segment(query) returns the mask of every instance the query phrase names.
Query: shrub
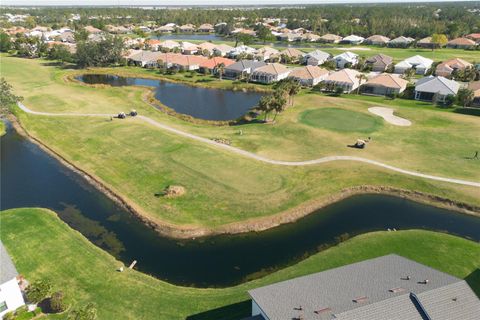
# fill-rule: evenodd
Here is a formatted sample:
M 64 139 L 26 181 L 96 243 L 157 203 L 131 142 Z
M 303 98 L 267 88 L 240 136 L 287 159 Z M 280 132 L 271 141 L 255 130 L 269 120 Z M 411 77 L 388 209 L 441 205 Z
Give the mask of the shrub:
M 51 312 L 55 313 L 59 313 L 65 311 L 66 309 L 66 305 L 64 299 L 64 295 L 62 291 L 58 291 L 58 292 L 53 293 L 50 299 L 49 300 L 49 304 Z
M 69 313 L 68 318 L 70 320 L 93 320 L 97 319 L 97 311 L 95 305 L 92 303 L 88 303 L 87 305 L 74 309 Z
M 343 87 L 336 87 L 334 93 L 335 91 L 335 95 L 338 96 L 342 95 L 344 92 L 344 91 Z
M 13 312 L 9 312 L 5 314 L 4 314 L 2 319 L 5 320 L 14 320 L 15 318 L 14 314 Z
M 29 285 L 26 291 L 27 298 L 30 302 L 34 303 L 38 303 L 45 299 L 49 294 L 51 290 L 51 283 L 46 280 L 39 280 Z

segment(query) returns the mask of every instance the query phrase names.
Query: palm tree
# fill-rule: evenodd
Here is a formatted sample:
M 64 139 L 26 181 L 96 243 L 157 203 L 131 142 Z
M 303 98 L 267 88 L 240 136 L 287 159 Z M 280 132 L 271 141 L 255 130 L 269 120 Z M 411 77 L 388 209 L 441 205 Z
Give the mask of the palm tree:
M 363 80 L 367 80 L 367 78 L 365 74 L 361 73 L 360 72 L 357 76 L 356 74 L 356 78 L 359 79 L 359 86 L 357 88 L 357 95 L 359 94 L 360 88 Z
M 158 59 L 156 62 L 159 69 L 160 69 L 160 73 L 163 73 L 165 68 L 165 65 L 163 60 L 162 59 Z
M 292 106 L 294 102 L 294 96 L 300 92 L 301 88 L 299 82 L 291 78 L 290 79 L 288 89 L 289 90 L 288 93 L 291 100 L 290 103 Z
M 280 113 L 284 111 L 287 104 L 287 99 L 286 99 L 284 94 L 278 93 L 274 93 L 273 97 L 272 106 L 271 106 L 275 113 L 273 120 L 274 122 L 279 112 Z
M 265 115 L 264 122 L 267 122 L 268 114 L 272 111 L 273 107 L 274 98 L 273 95 L 265 95 L 264 97 L 263 95 L 258 104 L 258 110 L 262 111 Z
M 221 63 L 216 66 L 216 72 L 218 73 L 220 81 L 221 79 L 222 81 L 222 77 L 224 73 L 225 69 L 225 64 L 223 63 Z

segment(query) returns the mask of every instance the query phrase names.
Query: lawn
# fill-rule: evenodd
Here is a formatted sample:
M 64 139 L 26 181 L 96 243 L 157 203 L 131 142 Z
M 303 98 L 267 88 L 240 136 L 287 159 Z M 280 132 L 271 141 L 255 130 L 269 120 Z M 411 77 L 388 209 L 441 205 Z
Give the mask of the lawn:
M 65 158 L 100 179 L 125 198 L 140 212 L 154 221 L 192 227 L 217 228 L 225 224 L 268 216 L 321 202 L 344 189 L 361 185 L 388 186 L 428 193 L 476 205 L 480 205 L 479 188 L 430 181 L 397 174 L 360 163 L 338 162 L 306 167 L 285 167 L 269 165 L 239 156 L 174 135 L 132 119 L 121 121 L 95 118 L 47 117 L 29 115 L 19 112 L 19 118 L 30 133 L 40 139 Z M 468 159 L 479 146 L 480 118 L 456 113 L 411 101 L 346 95 L 342 98 L 304 92 L 295 98 L 295 105 L 278 116 L 276 125 L 252 124 L 218 127 L 187 122 L 159 112 L 140 99 L 145 89 L 133 87 L 90 87 L 75 83 L 64 83 L 63 78 L 72 71 L 42 65 L 45 61 L 4 57 L 2 61 L 2 72 L 18 94 L 24 96 L 26 105 L 35 110 L 53 112 L 81 112 L 104 113 L 131 109 L 133 105 L 142 114 L 179 129 L 208 138 L 224 138 L 230 140 L 233 145 L 277 160 L 306 160 L 332 155 L 349 155 L 360 156 L 421 172 L 476 181 L 480 180 L 480 162 Z M 367 111 L 371 105 L 394 106 L 397 114 L 412 121 L 413 125 L 407 128 L 390 125 Z M 171 184 L 184 186 L 188 192 L 180 198 L 163 199 L 153 196 Z M 373 138 L 366 150 L 354 150 L 345 146 L 369 135 Z M 133 68 L 118 68 L 119 72 L 137 70 L 140 74 L 147 71 Z M 340 126 L 350 130 L 339 130 Z
M 444 234 L 418 230 L 391 232 L 377 232 L 358 236 L 330 249 L 316 254 L 297 264 L 269 275 L 263 278 L 234 287 L 222 289 L 200 289 L 174 286 L 136 271 L 127 270 L 122 273 L 115 271 L 121 264 L 105 252 L 93 245 L 79 233 L 71 229 L 52 212 L 44 209 L 25 208 L 0 212 L 0 220 L 2 227 L 1 239 L 12 258 L 19 272 L 29 280 L 48 279 L 53 283 L 55 290 L 63 290 L 71 306 L 83 305 L 90 301 L 96 304 L 100 319 L 194 319 L 238 319 L 249 315 L 250 305 L 246 291 L 256 287 L 392 253 L 401 255 L 455 276 L 466 279 L 475 291 L 480 295 L 480 244 L 454 236 Z
M 3 136 L 6 132 L 6 127 L 4 122 L 0 119 L 0 136 Z

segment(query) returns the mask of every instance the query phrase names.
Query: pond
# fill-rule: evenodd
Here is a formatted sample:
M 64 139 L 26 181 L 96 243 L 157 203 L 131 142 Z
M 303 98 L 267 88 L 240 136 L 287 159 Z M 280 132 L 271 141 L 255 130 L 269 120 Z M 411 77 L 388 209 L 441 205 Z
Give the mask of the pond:
M 147 86 L 155 88 L 155 98 L 178 113 L 189 115 L 195 118 L 220 121 L 237 119 L 246 114 L 251 108 L 256 106 L 262 95 L 257 92 L 247 92 L 204 88 L 158 80 L 99 74 L 87 74 L 76 77 L 76 79 L 88 84 L 105 84 L 113 86 Z
M 160 236 L 94 188 L 80 175 L 71 171 L 36 145 L 19 135 L 9 126 L 6 136 L 1 137 L 1 210 L 19 207 L 45 207 L 56 211 L 61 219 L 88 238 L 91 242 L 104 249 L 126 264 L 138 259 L 136 268 L 171 283 L 204 287 L 218 287 L 234 285 L 290 265 L 318 251 L 319 247 L 335 243 L 335 238 L 347 233 L 351 236 L 372 231 L 393 228 L 401 230 L 415 228 L 443 231 L 480 241 L 480 218 L 437 208 L 390 196 L 376 195 L 355 196 L 324 208 L 296 222 L 258 233 L 216 236 L 191 240 L 176 240 Z

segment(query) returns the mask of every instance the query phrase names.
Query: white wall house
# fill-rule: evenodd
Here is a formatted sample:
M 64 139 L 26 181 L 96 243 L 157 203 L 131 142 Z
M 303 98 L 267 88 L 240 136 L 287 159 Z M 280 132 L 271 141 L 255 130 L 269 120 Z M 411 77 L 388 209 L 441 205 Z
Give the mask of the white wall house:
M 459 90 L 460 86 L 456 81 L 445 78 L 440 76 L 436 77 L 432 76 L 428 76 L 418 80 L 415 85 L 415 100 L 427 101 L 445 103 L 446 97 L 450 95 L 455 96 Z
M 417 55 L 415 56 L 411 57 L 402 61 L 395 65 L 395 70 L 394 72 L 398 74 L 403 74 L 406 70 L 410 69 L 414 69 L 416 74 L 419 74 L 424 75 L 432 65 L 433 64 L 433 60 Z
M 19 284 L 17 279 L 18 273 L 12 261 L 2 243 L 0 241 L 0 319 L 7 313 L 15 310 L 25 304 L 22 293 L 20 289 Z
M 345 68 L 346 64 L 350 62 L 351 66 L 355 66 L 358 62 L 358 55 L 354 53 L 348 51 L 333 57 L 333 59 L 336 63 L 337 68 L 341 69 Z

